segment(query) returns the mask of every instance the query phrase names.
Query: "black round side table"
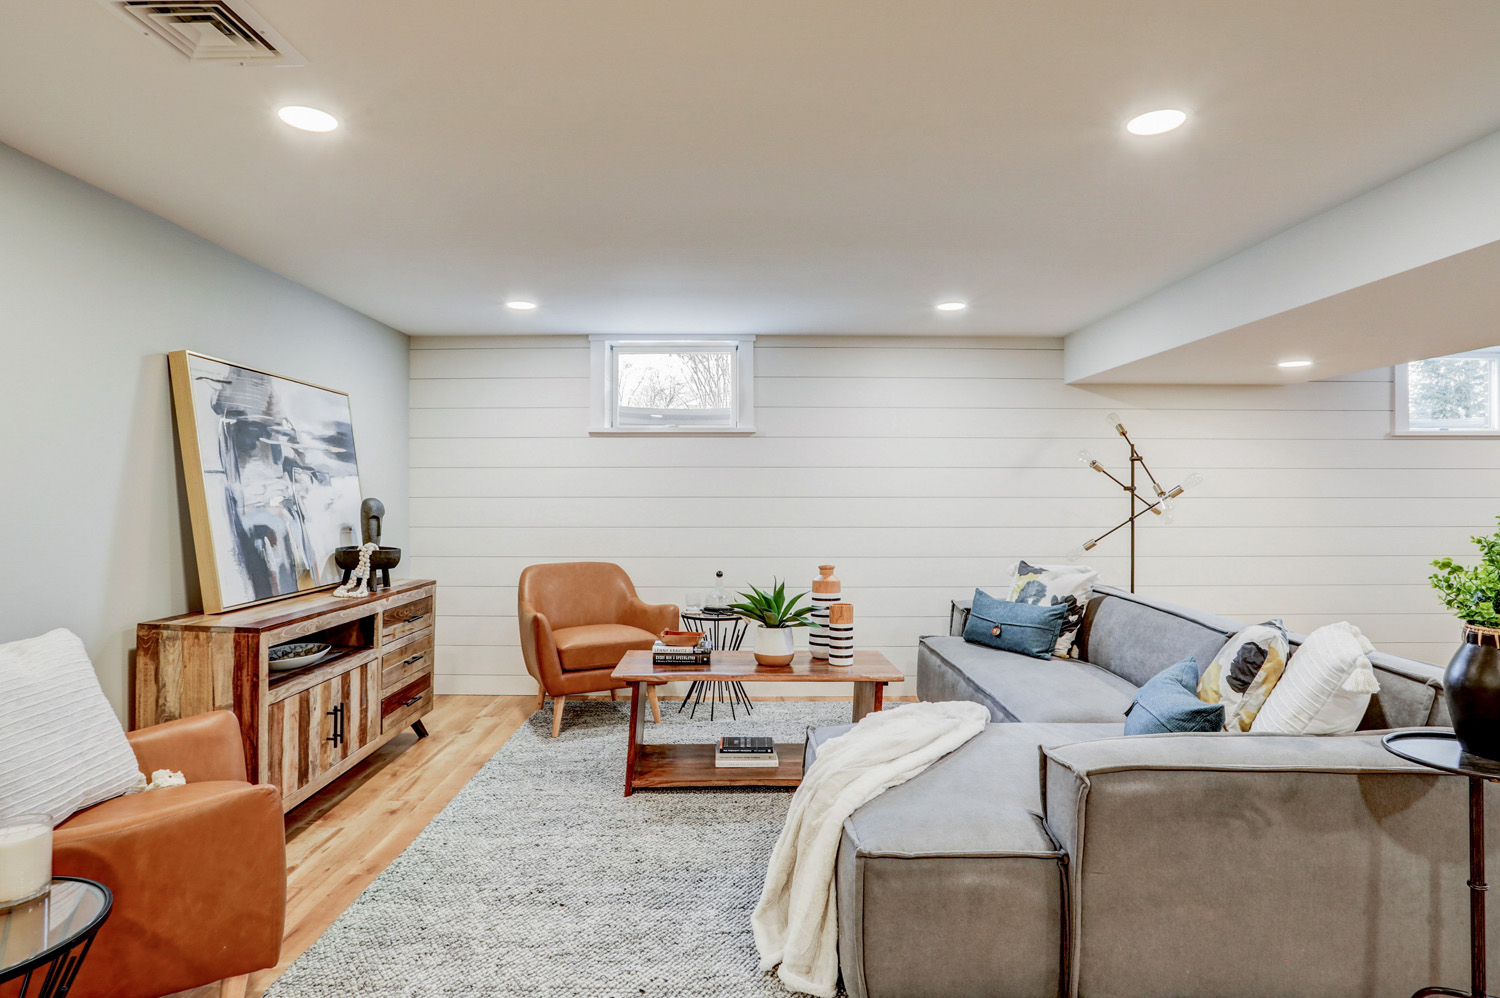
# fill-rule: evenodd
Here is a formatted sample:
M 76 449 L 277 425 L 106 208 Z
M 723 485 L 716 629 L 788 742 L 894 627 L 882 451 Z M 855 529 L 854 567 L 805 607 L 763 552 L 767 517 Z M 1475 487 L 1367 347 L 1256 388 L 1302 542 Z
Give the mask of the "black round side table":
M 697 613 L 681 612 L 680 616 L 685 629 L 693 630 L 700 629 L 707 634 L 714 650 L 739 650 L 748 629 L 748 621 L 732 612 L 715 612 L 705 608 Z M 691 699 L 694 705 L 689 717 L 695 716 L 697 707 L 707 698 L 713 721 L 715 703 L 728 703 L 732 716 L 736 716 L 736 703 L 748 710 L 747 715 L 753 712 L 753 705 L 740 681 L 693 681 L 679 708 L 679 715 Z
M 1500 780 L 1500 763 L 1465 753 L 1454 734 L 1441 732 L 1397 732 L 1384 736 L 1382 743 L 1387 750 L 1404 759 L 1440 771 L 1467 777 L 1469 781 L 1469 809 L 1470 875 L 1469 879 L 1471 924 L 1471 992 L 1443 987 L 1427 987 L 1415 992 L 1412 998 L 1440 995 L 1462 998 L 1487 998 L 1486 973 L 1486 891 L 1484 864 L 1484 782 Z
M 35 998 L 62 998 L 68 994 L 98 930 L 108 918 L 112 905 L 112 894 L 106 886 L 95 881 L 72 877 L 53 877 L 49 892 L 33 900 L 0 910 L 0 984 L 20 979 L 18 998 L 25 998 L 37 971 L 42 971 Z

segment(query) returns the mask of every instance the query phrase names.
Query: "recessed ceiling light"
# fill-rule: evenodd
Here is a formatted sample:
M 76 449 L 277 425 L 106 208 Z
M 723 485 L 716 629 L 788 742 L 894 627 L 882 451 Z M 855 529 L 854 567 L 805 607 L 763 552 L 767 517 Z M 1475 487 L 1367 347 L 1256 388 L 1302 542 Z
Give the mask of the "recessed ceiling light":
M 1281 368 L 1299 368 L 1311 366 L 1313 361 L 1305 359 L 1299 359 L 1297 360 L 1286 360 L 1279 362 L 1277 366 Z
M 527 311 L 537 309 L 537 303 L 525 300 L 510 300 L 505 303 L 507 308 L 519 311 Z
M 1186 120 L 1187 116 L 1184 111 L 1177 109 L 1160 109 L 1141 114 L 1130 119 L 1125 126 L 1130 133 L 1138 135 L 1153 135 L 1165 133 L 1181 126 Z
M 935 308 L 940 311 L 953 312 L 965 310 L 968 306 L 967 302 L 957 301 L 950 301 L 937 304 Z
M 337 128 L 340 122 L 332 115 L 318 109 L 304 106 L 290 105 L 279 108 L 277 113 L 283 122 L 298 129 L 315 132 L 328 132 Z

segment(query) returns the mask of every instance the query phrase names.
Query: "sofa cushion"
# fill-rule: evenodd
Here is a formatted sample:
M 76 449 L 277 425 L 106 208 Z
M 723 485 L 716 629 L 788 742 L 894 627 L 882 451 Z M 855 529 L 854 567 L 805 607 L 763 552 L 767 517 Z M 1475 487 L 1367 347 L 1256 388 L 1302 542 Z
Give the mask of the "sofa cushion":
M 557 629 L 552 632 L 562 670 L 574 671 L 612 667 L 618 664 L 626 652 L 632 650 L 650 650 L 657 637 L 644 629 L 621 624 L 591 624 Z
M 1055 654 L 1065 657 L 1076 657 L 1073 652 L 1075 638 L 1098 577 L 1098 571 L 1085 566 L 1057 565 L 1033 565 L 1020 559 L 1013 570 L 1013 581 L 1006 598 L 1013 601 L 1042 606 L 1063 606 L 1067 615 L 1053 649 Z
M 1138 687 L 1156 674 L 1192 654 L 1200 664 L 1210 662 L 1230 636 L 1245 626 L 1237 621 L 1151 600 L 1111 587 L 1098 587 L 1087 609 L 1078 639 L 1079 657 L 1117 675 Z
M 969 644 L 953 636 L 922 637 L 918 650 L 918 698 L 926 701 L 971 700 L 989 707 L 993 720 L 1016 722 L 1069 722 L 1122 724 L 1124 714 L 1135 696 L 1136 687 L 1110 672 L 1086 662 L 1059 658 L 1043 661 L 1030 657 Z
M 1012 724 L 991 726 L 922 773 L 863 805 L 845 823 L 837 864 L 840 966 L 850 998 L 902 995 L 1058 994 L 1061 959 L 1063 876 L 1061 853 L 1040 820 L 1040 748 L 1120 734 L 1120 723 L 1090 725 Z M 814 764 L 818 745 L 848 729 L 848 725 L 810 731 L 805 752 L 806 766 Z
M 1158 674 L 1141 688 L 1127 714 L 1124 731 L 1128 735 L 1165 733 L 1189 731 L 1209 732 L 1223 730 L 1224 710 L 1222 705 L 1206 703 L 1199 699 L 1197 692 L 1199 673 L 1196 659 L 1190 656 L 1181 662 Z
M 1284 673 L 1289 653 L 1288 635 L 1280 620 L 1272 620 L 1239 630 L 1223 647 L 1205 669 L 1198 683 L 1197 694 L 1204 703 L 1223 704 L 1223 730 L 1234 732 L 1250 731 L 1256 717 Z
M 1355 731 L 1366 714 L 1372 694 L 1381 691 L 1368 656 L 1375 648 L 1356 626 L 1346 621 L 1324 626 L 1316 630 L 1299 647 L 1287 669 L 1286 675 L 1272 692 L 1252 729 L 1258 733 L 1309 734 L 1346 734 Z
M 1066 605 L 1038 605 L 998 599 L 980 590 L 976 590 L 967 624 L 962 635 L 965 641 L 1046 660 L 1051 658 L 1069 611 Z

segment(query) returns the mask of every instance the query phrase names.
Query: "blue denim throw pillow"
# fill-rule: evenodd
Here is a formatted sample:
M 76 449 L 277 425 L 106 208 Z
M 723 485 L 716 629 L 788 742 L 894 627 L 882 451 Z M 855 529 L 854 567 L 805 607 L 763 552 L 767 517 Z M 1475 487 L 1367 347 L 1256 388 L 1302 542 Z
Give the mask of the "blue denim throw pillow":
M 1223 704 L 1208 704 L 1199 699 L 1197 693 L 1199 670 L 1196 657 L 1191 656 L 1158 674 L 1141 687 L 1126 715 L 1124 735 L 1196 731 L 1219 731 L 1223 729 L 1224 713 Z
M 998 599 L 976 588 L 972 607 L 962 635 L 966 641 L 1044 659 L 1051 658 L 1060 633 L 1067 620 L 1068 605 L 1064 604 L 1042 606 Z

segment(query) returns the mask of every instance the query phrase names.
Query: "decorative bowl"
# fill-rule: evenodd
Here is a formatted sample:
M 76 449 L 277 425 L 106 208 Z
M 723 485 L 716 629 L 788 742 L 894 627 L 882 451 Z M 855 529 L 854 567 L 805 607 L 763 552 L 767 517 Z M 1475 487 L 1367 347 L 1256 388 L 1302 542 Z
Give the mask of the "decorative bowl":
M 315 664 L 331 653 L 333 647 L 327 643 L 313 642 L 287 642 L 270 647 L 268 651 L 268 669 L 273 672 L 287 671 Z
M 666 645 L 674 647 L 694 647 L 703 639 L 705 632 L 665 630 L 659 635 L 659 639 Z

